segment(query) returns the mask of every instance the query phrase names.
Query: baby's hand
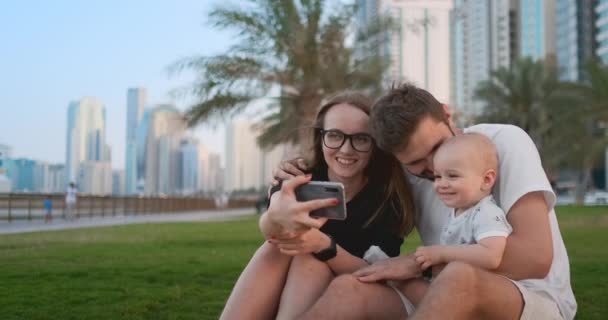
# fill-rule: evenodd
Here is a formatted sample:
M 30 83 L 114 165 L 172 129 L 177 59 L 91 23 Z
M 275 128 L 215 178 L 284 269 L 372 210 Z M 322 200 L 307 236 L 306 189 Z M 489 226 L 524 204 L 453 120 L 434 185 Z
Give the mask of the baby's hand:
M 440 247 L 438 246 L 425 246 L 423 247 L 418 247 L 415 253 L 416 261 L 418 263 L 421 270 L 424 270 L 434 265 L 438 264 L 442 262 L 441 258 Z

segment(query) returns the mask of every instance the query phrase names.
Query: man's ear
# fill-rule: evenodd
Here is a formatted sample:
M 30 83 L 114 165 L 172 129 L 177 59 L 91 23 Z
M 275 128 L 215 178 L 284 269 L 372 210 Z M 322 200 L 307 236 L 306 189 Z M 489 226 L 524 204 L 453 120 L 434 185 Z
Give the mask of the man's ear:
M 481 188 L 482 191 L 487 191 L 491 190 L 494 185 L 496 181 L 497 174 L 495 170 L 493 169 L 489 169 L 484 173 Z
M 453 113 L 450 107 L 446 104 L 442 104 L 443 109 L 446 116 L 446 119 L 450 127 L 453 129 L 455 128 L 453 121 Z

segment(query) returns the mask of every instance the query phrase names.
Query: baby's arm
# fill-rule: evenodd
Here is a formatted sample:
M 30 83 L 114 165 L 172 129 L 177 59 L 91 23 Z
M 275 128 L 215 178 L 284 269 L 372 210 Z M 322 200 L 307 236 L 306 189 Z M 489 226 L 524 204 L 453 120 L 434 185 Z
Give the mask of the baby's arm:
M 440 245 L 420 247 L 415 252 L 416 260 L 419 264 L 422 270 L 434 265 L 456 261 L 464 262 L 483 269 L 490 270 L 494 270 L 500 265 L 506 244 L 506 237 L 496 236 L 492 236 L 480 240 L 478 244 L 462 245 L 449 245 L 451 246 Z

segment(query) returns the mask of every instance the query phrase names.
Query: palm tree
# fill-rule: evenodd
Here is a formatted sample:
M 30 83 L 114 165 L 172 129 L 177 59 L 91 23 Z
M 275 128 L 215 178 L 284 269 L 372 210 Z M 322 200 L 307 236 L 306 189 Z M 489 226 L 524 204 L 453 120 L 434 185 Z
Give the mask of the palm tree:
M 595 62 L 587 63 L 584 80 L 580 82 L 559 82 L 556 70 L 540 61 L 534 61 L 530 59 L 516 60 L 510 69 L 502 68 L 492 72 L 490 79 L 481 83 L 476 90 L 476 97 L 485 103 L 485 109 L 479 120 L 483 121 L 514 124 L 524 129 L 532 138 L 539 149 L 547 174 L 551 177 L 564 168 L 571 168 L 580 172 L 577 190 L 578 201 L 582 201 L 582 197 L 591 176 L 591 171 L 598 163 L 607 146 L 606 127 L 608 127 L 608 67 Z
M 214 56 L 191 57 L 173 64 L 173 71 L 194 70 L 199 77 L 191 89 L 198 101 L 186 113 L 190 125 L 218 117 L 232 116 L 243 110 L 253 100 L 267 96 L 272 92 L 281 91 L 273 100 L 259 124 L 262 134 L 257 138 L 262 148 L 284 142 L 298 143 L 305 133 L 301 129 L 312 123 L 317 108 L 324 96 L 337 91 L 347 89 L 363 90 L 371 94 L 379 94 L 382 77 L 389 61 L 378 52 L 384 33 L 391 24 L 386 18 L 381 18 L 355 33 L 352 23 L 356 12 L 355 6 L 333 2 L 334 6 L 321 0 L 249 0 L 234 6 L 218 6 L 208 14 L 211 22 L 216 28 L 236 30 L 237 42 L 225 53 Z M 354 47 L 346 44 L 354 41 L 361 50 L 355 51 Z
M 578 201 L 582 201 L 582 197 L 586 188 L 590 182 L 592 168 L 599 166 L 608 145 L 608 101 L 608 67 L 596 60 L 591 60 L 585 65 L 583 81 L 573 83 L 566 83 L 562 85 L 562 92 L 575 99 L 577 112 L 563 126 L 569 126 L 577 133 L 568 146 L 568 164 L 580 171 L 577 192 Z
M 570 99 L 559 92 L 560 83 L 556 69 L 542 61 L 536 61 L 529 58 L 513 61 L 511 68 L 502 67 L 492 72 L 489 79 L 480 83 L 476 89 L 476 98 L 484 103 L 484 110 L 478 120 L 480 122 L 489 122 L 513 124 L 519 126 L 529 134 L 539 149 L 547 172 L 550 176 L 556 171 L 563 160 L 561 156 L 556 156 L 555 150 L 558 146 L 557 142 L 561 142 L 564 130 L 560 128 L 556 121 L 563 118 L 564 114 L 569 114 Z

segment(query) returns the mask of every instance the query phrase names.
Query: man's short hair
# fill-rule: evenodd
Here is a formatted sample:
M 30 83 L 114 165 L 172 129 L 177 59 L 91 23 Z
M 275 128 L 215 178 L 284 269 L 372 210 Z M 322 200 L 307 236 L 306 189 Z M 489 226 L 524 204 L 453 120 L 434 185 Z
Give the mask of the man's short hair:
M 419 88 L 412 84 L 406 83 L 397 87 L 393 87 L 387 94 L 379 98 L 372 107 L 372 111 L 370 115 L 370 129 L 378 147 L 387 152 L 394 153 L 406 149 L 410 139 L 421 121 L 425 118 L 429 116 L 439 121 L 448 121 L 443 106 L 434 96 L 424 89 Z

